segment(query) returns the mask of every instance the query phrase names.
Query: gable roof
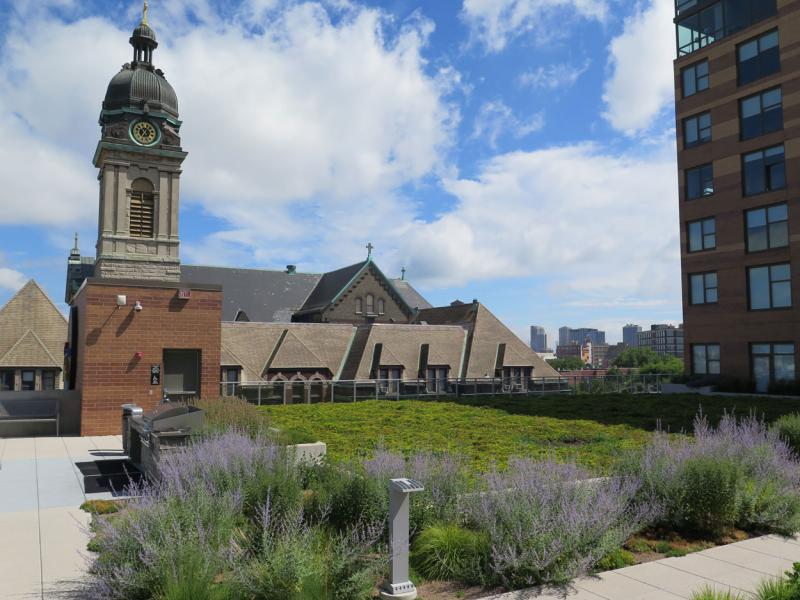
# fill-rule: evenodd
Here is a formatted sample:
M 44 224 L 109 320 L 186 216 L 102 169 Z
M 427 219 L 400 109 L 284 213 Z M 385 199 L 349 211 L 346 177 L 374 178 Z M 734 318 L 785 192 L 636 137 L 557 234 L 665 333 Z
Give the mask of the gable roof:
M 429 344 L 428 364 L 434 366 L 449 366 L 453 377 L 457 377 L 459 368 L 461 364 L 465 338 L 467 334 L 463 327 L 457 326 L 398 324 L 374 324 L 369 326 L 369 332 L 358 362 L 353 364 L 350 372 L 341 374 L 343 379 L 370 379 L 372 365 L 376 344 L 382 344 L 379 366 L 399 366 L 404 369 L 404 379 L 415 379 L 418 374 L 422 344 Z M 436 363 L 432 362 L 431 357 L 435 357 Z
M 62 364 L 53 355 L 34 331 L 29 329 L 0 359 L 0 367 L 40 367 L 61 368 Z
M 397 296 L 398 302 L 408 315 L 413 315 L 415 311 L 409 303 L 404 295 L 400 293 L 395 285 L 396 280 L 389 279 L 385 275 L 369 257 L 366 261 L 352 265 L 324 274 L 314 290 L 310 295 L 301 309 L 299 313 L 319 312 L 336 303 L 339 298 L 352 287 L 362 274 L 372 268 L 377 277 Z M 415 289 L 414 293 L 418 295 Z
M 62 368 L 64 345 L 67 340 L 67 322 L 64 316 L 43 290 L 34 280 L 29 280 L 0 310 L 0 360 L 4 361 L 3 366 L 28 367 L 47 367 Z
M 284 271 L 181 265 L 181 282 L 186 283 L 211 283 L 223 286 L 223 298 L 222 321 L 235 321 L 240 313 L 244 313 L 249 321 L 268 323 L 272 322 L 287 323 L 291 321 L 291 315 L 303 305 L 322 277 L 318 274 L 290 273 Z

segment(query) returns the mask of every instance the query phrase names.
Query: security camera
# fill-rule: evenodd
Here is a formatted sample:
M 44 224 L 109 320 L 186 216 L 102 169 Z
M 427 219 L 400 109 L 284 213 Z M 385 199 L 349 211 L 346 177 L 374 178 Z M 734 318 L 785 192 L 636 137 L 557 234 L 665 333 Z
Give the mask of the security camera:
M 140 301 L 136 300 L 138 301 L 135 302 L 134 309 L 136 312 L 141 312 L 143 309 L 143 307 Z

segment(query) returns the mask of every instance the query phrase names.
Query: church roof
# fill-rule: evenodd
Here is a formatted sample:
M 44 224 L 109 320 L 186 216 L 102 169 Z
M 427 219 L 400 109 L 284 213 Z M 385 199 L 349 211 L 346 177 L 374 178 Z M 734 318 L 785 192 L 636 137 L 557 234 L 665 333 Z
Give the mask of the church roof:
M 61 368 L 63 361 L 64 345 L 67 339 L 67 321 L 52 301 L 34 280 L 29 280 L 0 311 L 0 366 L 29 367 L 46 367 Z
M 317 274 L 289 273 L 284 271 L 181 265 L 181 281 L 187 283 L 211 283 L 223 286 L 223 298 L 222 321 L 235 321 L 241 310 L 250 322 L 290 322 L 292 314 L 302 306 L 322 277 Z
M 293 313 L 308 307 L 326 297 L 333 299 L 367 262 L 323 274 L 303 273 L 271 270 L 185 265 L 181 265 L 181 282 L 186 283 L 208 283 L 223 286 L 223 299 L 222 320 L 231 322 L 241 320 L 256 322 L 290 322 Z M 80 257 L 80 261 L 76 261 L 68 268 L 66 301 L 69 302 L 85 279 L 94 276 L 94 260 L 90 257 Z M 431 306 L 408 281 L 393 278 L 390 282 L 401 298 L 412 308 L 427 308 Z
M 302 307 L 298 312 L 307 313 L 321 311 L 332 305 L 349 289 L 362 273 L 371 267 L 376 276 L 384 281 L 389 289 L 393 290 L 409 315 L 413 314 L 413 309 L 423 303 L 427 306 L 431 306 L 408 282 L 401 280 L 388 278 L 369 257 L 368 260 L 323 274 L 319 282 Z
M 370 261 L 364 261 L 333 271 L 324 274 L 313 291 L 306 300 L 302 308 L 303 311 L 310 311 L 324 308 L 330 305 L 336 298 L 353 280 Z

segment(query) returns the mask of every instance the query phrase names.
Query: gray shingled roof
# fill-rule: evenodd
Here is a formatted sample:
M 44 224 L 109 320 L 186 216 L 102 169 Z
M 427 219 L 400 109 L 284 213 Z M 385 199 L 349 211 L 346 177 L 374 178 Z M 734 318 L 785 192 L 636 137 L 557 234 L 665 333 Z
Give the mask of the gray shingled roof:
M 331 304 L 336 297 L 352 280 L 362 269 L 368 261 L 364 261 L 333 271 L 324 274 L 311 294 L 310 294 L 302 307 L 302 311 L 307 311 L 324 308 Z
M 407 280 L 397 279 L 392 279 L 391 281 L 397 291 L 405 301 L 411 308 L 416 308 L 422 310 L 432 308 L 432 306 Z
M 302 306 L 321 278 L 318 274 L 287 273 L 283 271 L 181 265 L 181 281 L 187 283 L 211 283 L 223 286 L 223 321 L 234 321 L 239 311 L 243 311 L 251 322 L 290 322 L 292 314 Z
M 366 261 L 323 274 L 296 273 L 290 274 L 283 271 L 187 265 L 181 265 L 181 281 L 185 283 L 205 283 L 221 285 L 223 289 L 223 321 L 235 321 L 241 310 L 250 322 L 290 322 L 292 314 L 299 310 L 319 309 L 328 305 L 365 265 Z M 432 307 L 407 280 L 391 279 L 391 283 L 409 307 L 423 309 Z M 67 274 L 68 297 L 75 293 L 85 278 L 94 275 L 94 261 L 88 257 L 83 257 L 79 268 Z

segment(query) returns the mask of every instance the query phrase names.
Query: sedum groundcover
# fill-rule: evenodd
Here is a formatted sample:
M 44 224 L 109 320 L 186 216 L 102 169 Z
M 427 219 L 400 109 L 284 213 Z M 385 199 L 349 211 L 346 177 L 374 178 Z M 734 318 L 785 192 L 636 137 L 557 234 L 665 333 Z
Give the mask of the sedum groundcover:
M 617 552 L 631 535 L 655 525 L 714 539 L 733 526 L 753 532 L 792 533 L 800 529 L 800 462 L 777 432 L 753 417 L 738 420 L 727 414 L 714 429 L 701 417 L 695 422 L 695 437 L 675 440 L 657 432 L 643 450 L 623 455 L 609 477 L 598 478 L 574 464 L 548 460 L 512 459 L 505 468 L 476 475 L 460 458 L 445 454 L 421 453 L 403 456 L 380 448 L 367 460 L 299 466 L 286 447 L 259 433 L 217 429 L 161 462 L 161 481 L 140 486 L 122 511 L 94 519 L 90 574 L 77 592 L 83 599 L 195 599 L 356 600 L 372 598 L 387 569 L 388 479 L 409 475 L 423 482 L 426 490 L 412 499 L 412 563 L 421 577 L 512 589 L 547 583 L 563 583 L 595 569 L 607 557 Z

